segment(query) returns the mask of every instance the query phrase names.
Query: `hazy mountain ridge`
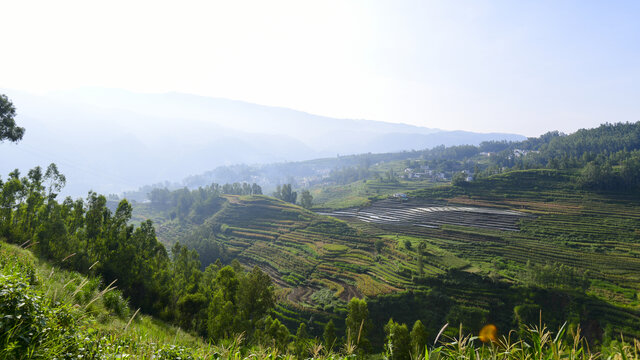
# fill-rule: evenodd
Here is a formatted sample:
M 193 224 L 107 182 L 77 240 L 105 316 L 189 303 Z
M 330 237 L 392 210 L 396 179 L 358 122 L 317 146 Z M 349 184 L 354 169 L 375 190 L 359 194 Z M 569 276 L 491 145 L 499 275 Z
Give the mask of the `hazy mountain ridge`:
M 11 90 L 1 90 L 13 101 L 18 113 L 17 122 L 28 130 L 20 146 L 4 143 L 0 147 L 4 159 L 0 164 L 0 171 L 5 174 L 16 168 L 25 169 L 55 161 L 69 180 L 64 193 L 80 197 L 91 189 L 104 193 L 115 193 L 162 181 L 179 181 L 192 174 L 198 174 L 222 165 L 245 163 L 251 164 L 306 160 L 316 158 L 357 153 L 397 151 L 428 148 L 438 145 L 477 144 L 486 140 L 522 140 L 523 136 L 508 134 L 483 134 L 445 131 L 408 125 L 365 120 L 334 119 L 285 108 L 271 107 L 230 100 L 175 93 L 159 94 L 139 94 L 118 90 L 92 88 L 37 95 Z

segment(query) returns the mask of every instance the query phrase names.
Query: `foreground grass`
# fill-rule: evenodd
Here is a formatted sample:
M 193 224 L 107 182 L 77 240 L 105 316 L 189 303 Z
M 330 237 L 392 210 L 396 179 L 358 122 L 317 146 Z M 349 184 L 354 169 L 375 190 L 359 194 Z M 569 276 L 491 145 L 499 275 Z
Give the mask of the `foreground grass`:
M 28 251 L 0 241 L 0 327 L 0 359 L 60 359 L 79 358 L 100 359 L 125 358 L 145 359 L 202 358 L 210 357 L 214 350 L 200 339 L 173 327 L 131 310 L 113 283 L 106 286 L 96 278 L 85 277 L 77 273 L 64 270 L 45 262 L 40 262 Z

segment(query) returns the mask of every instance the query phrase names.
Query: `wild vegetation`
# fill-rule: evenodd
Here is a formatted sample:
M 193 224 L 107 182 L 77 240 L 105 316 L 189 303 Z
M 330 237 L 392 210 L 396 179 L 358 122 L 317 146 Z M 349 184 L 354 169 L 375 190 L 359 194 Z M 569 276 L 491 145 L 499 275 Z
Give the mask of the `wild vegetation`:
M 40 168 L 33 168 L 26 177 L 20 177 L 18 172 L 12 173 L 6 181 L 2 182 L 0 224 L 0 237 L 9 243 L 26 245 L 41 258 L 56 263 L 63 268 L 97 276 L 111 286 L 117 286 L 133 307 L 213 340 L 225 338 L 242 329 L 250 340 L 257 336 L 253 330 L 263 321 L 274 302 L 270 278 L 257 268 L 245 273 L 238 263 L 227 266 L 212 263 L 202 271 L 198 253 L 176 243 L 169 252 L 157 241 L 152 221 L 146 221 L 137 227 L 128 224 L 131 217 L 132 207 L 126 200 L 122 200 L 114 213 L 106 207 L 106 197 L 93 193 L 89 194 L 87 201 L 66 199 L 61 203 L 56 202 L 56 192 L 64 184 L 64 177 L 59 174 L 53 164 L 43 173 Z

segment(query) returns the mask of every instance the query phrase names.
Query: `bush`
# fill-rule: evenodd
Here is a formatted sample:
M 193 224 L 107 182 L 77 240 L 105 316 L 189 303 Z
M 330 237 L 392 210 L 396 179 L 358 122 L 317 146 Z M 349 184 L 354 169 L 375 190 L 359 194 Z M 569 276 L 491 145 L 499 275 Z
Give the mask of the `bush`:
M 106 308 L 112 313 L 117 316 L 121 318 L 125 318 L 129 316 L 129 305 L 126 299 L 123 297 L 121 292 L 117 290 L 107 291 L 102 297 L 102 300 Z
M 23 357 L 49 359 L 68 353 L 75 345 L 74 336 L 77 325 L 71 309 L 67 307 L 52 304 L 39 293 L 33 290 L 30 285 L 28 276 L 20 272 L 3 268 L 3 272 L 0 276 L 0 359 L 15 359 Z

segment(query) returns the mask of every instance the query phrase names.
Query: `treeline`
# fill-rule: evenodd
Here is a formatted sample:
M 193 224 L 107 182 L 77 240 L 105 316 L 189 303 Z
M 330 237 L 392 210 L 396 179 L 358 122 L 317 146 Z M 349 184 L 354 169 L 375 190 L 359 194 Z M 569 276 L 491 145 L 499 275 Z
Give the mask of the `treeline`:
M 511 144 L 509 152 L 516 148 L 536 151 L 527 153 L 523 156 L 514 156 L 504 151 L 491 160 L 497 165 L 520 169 L 535 168 L 576 169 L 580 170 L 578 185 L 587 188 L 602 190 L 636 190 L 640 185 L 640 129 L 640 122 L 634 123 L 619 123 L 613 124 L 607 123 L 592 129 L 582 129 L 568 136 L 558 132 L 552 132 L 545 134 L 538 138 L 531 138 L 523 142 Z
M 283 201 L 295 204 L 298 199 L 299 199 L 299 205 L 306 209 L 310 209 L 313 204 L 313 197 L 308 190 L 302 190 L 299 197 L 297 192 L 292 190 L 292 184 L 285 184 L 283 185 L 278 185 L 275 192 L 273 194 L 274 197 Z
M 606 162 L 596 160 L 598 156 L 606 157 L 615 174 L 617 166 L 621 166 L 620 156 L 628 156 L 640 148 L 640 123 L 627 123 L 605 124 L 593 129 L 582 129 L 573 134 L 567 135 L 557 131 L 552 131 L 537 137 L 532 137 L 522 141 L 485 141 L 478 145 L 440 146 L 429 149 L 380 154 L 360 154 L 302 162 L 268 165 L 258 169 L 239 165 L 235 171 L 219 169 L 220 177 L 214 178 L 243 179 L 253 179 L 258 172 L 273 181 L 280 180 L 284 174 L 296 177 L 316 176 L 318 168 L 332 169 L 322 182 L 332 182 L 339 185 L 344 185 L 357 181 L 377 178 L 377 172 L 370 169 L 370 165 L 398 161 L 412 161 L 411 169 L 418 164 L 437 172 L 452 173 L 464 171 L 468 174 L 481 177 L 516 169 L 550 168 L 561 169 L 581 169 L 592 161 L 601 166 Z M 584 181 L 585 186 L 599 188 L 615 187 L 629 182 L 609 180 L 596 182 Z M 209 178 L 205 176 L 188 184 L 201 184 Z M 230 171 L 234 176 L 221 176 Z
M 221 184 L 213 183 L 213 184 L 193 190 L 185 188 L 171 191 L 166 188 L 157 188 L 152 190 L 148 195 L 150 201 L 152 206 L 159 210 L 169 211 L 171 218 L 177 218 L 184 220 L 189 217 L 194 223 L 200 223 L 207 217 L 213 214 L 219 207 L 223 201 L 219 196 L 224 194 L 233 195 L 261 195 L 262 191 L 261 187 L 255 183 L 251 184 L 245 183 Z
M 635 151 L 631 153 L 626 151 L 622 151 L 606 156 L 599 155 L 596 159 L 587 163 L 581 171 L 580 183 L 583 187 L 602 190 L 614 190 L 618 189 L 633 190 L 640 188 L 640 151 Z
M 221 195 L 262 195 L 262 189 L 258 184 L 239 183 L 227 184 L 221 185 L 214 183 L 213 184 L 193 190 L 185 188 L 171 191 L 166 188 L 157 188 L 152 190 L 148 196 L 152 207 L 158 210 L 167 212 L 171 219 L 177 218 L 181 221 L 187 221 L 197 224 L 202 224 L 204 220 L 217 212 L 226 201 Z M 297 201 L 302 206 L 309 209 L 312 205 L 313 198 L 308 190 L 303 190 L 298 198 L 298 192 L 292 190 L 292 184 L 285 184 L 283 185 L 278 185 L 276 190 L 272 195 L 277 198 L 286 202 L 295 204 Z
M 252 339 L 269 337 L 271 328 L 278 328 L 276 321 L 266 317 L 275 303 L 271 279 L 257 267 L 246 274 L 237 261 L 230 266 L 224 266 L 218 261 L 202 271 L 198 253 L 177 243 L 169 252 L 157 240 L 152 222 L 148 220 L 137 227 L 129 224 L 133 209 L 127 200 L 122 200 L 114 212 L 108 209 L 105 196 L 90 192 L 86 200 L 67 198 L 61 202 L 56 201 L 57 193 L 64 185 L 65 179 L 52 163 L 45 172 L 38 166 L 21 177 L 17 170 L 11 173 L 6 180 L 0 179 L 0 237 L 11 243 L 28 247 L 38 256 L 64 268 L 101 277 L 105 283 L 119 288 L 133 307 L 197 333 L 214 341 L 243 331 Z M 269 329 L 254 336 L 254 330 L 265 324 L 269 322 Z
M 585 292 L 591 283 L 590 275 L 589 271 L 582 271 L 566 265 L 556 263 L 543 265 L 527 262 L 522 279 L 524 284 L 541 288 L 575 290 Z
M 339 185 L 343 185 L 351 183 L 357 181 L 367 179 L 374 175 L 374 173 L 370 171 L 368 167 L 363 165 L 356 166 L 350 166 L 346 167 L 338 168 L 331 170 L 328 177 L 325 181 L 333 182 Z
M 538 137 L 519 142 L 484 142 L 478 146 L 462 146 L 434 148 L 423 153 L 424 164 L 434 169 L 453 171 L 472 170 L 474 176 L 483 177 L 506 171 L 545 168 L 576 171 L 578 177 L 576 185 L 585 188 L 599 190 L 623 190 L 630 191 L 640 188 L 640 122 L 611 124 L 607 123 L 592 129 L 582 129 L 570 135 L 566 135 L 557 131 L 549 132 Z M 487 161 L 481 161 L 480 154 L 487 157 Z

